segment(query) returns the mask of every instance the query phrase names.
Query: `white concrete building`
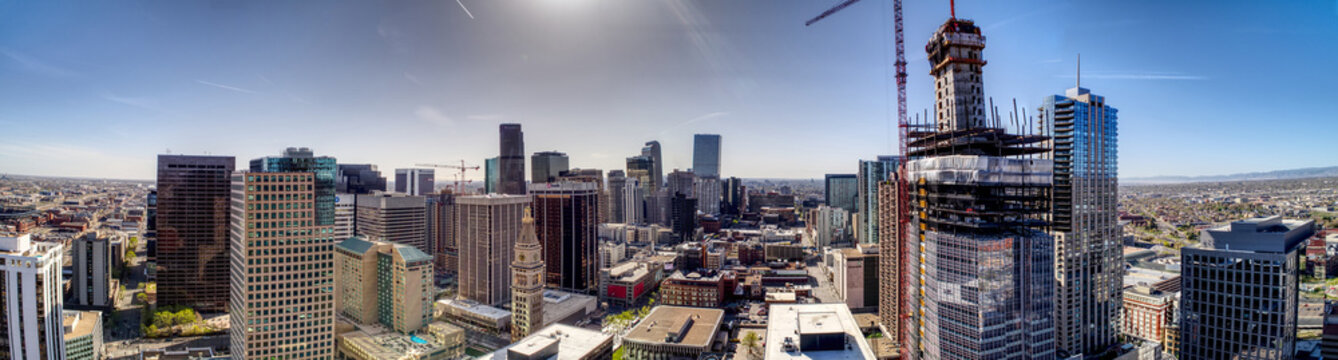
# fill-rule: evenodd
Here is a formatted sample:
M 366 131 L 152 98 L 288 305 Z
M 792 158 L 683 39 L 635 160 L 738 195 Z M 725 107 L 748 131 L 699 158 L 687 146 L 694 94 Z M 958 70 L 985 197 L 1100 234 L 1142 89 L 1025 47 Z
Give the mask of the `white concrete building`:
M 64 251 L 60 243 L 32 243 L 30 235 L 2 234 L 0 238 L 0 290 L 3 294 L 4 321 L 0 321 L 1 332 L 7 337 L 4 342 L 0 342 L 0 358 L 11 359 L 59 360 L 65 358 L 63 320 L 62 277 L 61 273 Z
M 73 304 L 87 306 L 108 307 L 115 306 L 111 299 L 110 283 L 111 279 L 111 246 L 112 236 L 108 234 L 100 234 L 96 232 L 89 232 L 76 239 L 72 243 L 73 282 L 71 293 L 71 300 Z
M 765 340 L 765 359 L 771 360 L 786 359 L 872 359 L 876 358 L 871 346 L 862 334 L 849 308 L 843 304 L 788 304 L 771 306 Z
M 335 195 L 335 215 L 334 236 L 337 241 L 342 241 L 351 237 L 355 234 L 354 229 L 356 218 L 356 194 L 350 194 L 340 193 Z

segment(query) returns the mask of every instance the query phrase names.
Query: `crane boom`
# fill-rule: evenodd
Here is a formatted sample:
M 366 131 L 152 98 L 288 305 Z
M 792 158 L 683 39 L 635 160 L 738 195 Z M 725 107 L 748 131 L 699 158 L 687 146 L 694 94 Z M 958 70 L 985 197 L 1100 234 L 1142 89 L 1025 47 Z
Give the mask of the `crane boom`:
M 439 164 L 421 163 L 415 164 L 415 166 L 439 168 L 458 169 L 459 173 L 455 182 L 454 191 L 458 193 L 463 193 L 463 189 L 461 185 L 462 182 L 468 183 L 469 181 L 465 179 L 467 169 L 476 171 L 480 169 L 480 167 L 476 165 L 467 165 L 464 160 L 460 160 L 460 165 L 451 165 Z
M 814 23 L 857 2 L 861 0 L 846 0 L 841 3 L 827 10 L 815 17 L 805 22 L 805 26 L 809 26 Z

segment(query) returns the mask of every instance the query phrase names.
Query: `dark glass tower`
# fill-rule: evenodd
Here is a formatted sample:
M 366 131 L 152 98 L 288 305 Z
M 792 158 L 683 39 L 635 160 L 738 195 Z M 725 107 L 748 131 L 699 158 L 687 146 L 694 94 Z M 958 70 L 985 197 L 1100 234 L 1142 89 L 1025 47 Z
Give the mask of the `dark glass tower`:
M 535 228 L 539 241 L 543 244 L 546 284 L 550 287 L 585 293 L 595 290 L 598 280 L 597 243 L 598 215 L 598 187 L 593 183 L 564 181 L 553 183 L 532 185 L 530 190 Z
M 315 217 L 316 225 L 334 225 L 334 213 L 337 167 L 335 158 L 327 156 L 315 157 L 311 149 L 304 147 L 300 148 L 287 148 L 279 157 L 266 157 L 250 160 L 250 172 L 309 172 L 314 174 L 315 208 Z
M 721 143 L 721 136 L 714 134 L 695 134 L 694 139 L 693 166 L 693 172 L 700 177 L 720 177 L 720 165 L 721 155 L 720 151 Z
M 499 170 L 498 192 L 503 194 L 526 195 L 525 166 L 523 134 L 520 124 L 500 124 L 500 154 L 498 162 Z
M 386 178 L 382 176 L 375 165 L 369 164 L 338 164 L 337 193 L 360 194 L 369 194 L 373 191 L 386 191 Z
M 229 289 L 228 266 L 228 240 L 230 180 L 236 163 L 233 156 L 158 155 L 156 211 L 151 222 L 157 233 L 151 252 L 156 257 L 155 262 L 159 304 L 190 306 L 198 311 L 217 312 L 226 310 Z
M 664 166 L 663 159 L 661 155 L 661 147 L 658 141 L 650 141 L 645 144 L 641 151 L 641 155 L 651 159 L 651 169 L 650 169 L 648 193 L 652 193 L 663 187 L 664 179 Z

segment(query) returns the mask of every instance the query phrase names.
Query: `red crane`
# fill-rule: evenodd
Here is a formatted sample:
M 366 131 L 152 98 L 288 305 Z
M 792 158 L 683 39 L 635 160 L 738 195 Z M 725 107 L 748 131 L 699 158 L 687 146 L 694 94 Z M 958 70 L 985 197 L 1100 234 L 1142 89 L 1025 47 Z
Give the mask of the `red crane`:
M 907 145 L 908 131 L 911 125 L 908 123 L 906 86 L 907 76 L 903 28 L 902 0 L 893 0 L 894 8 L 895 48 L 896 55 L 895 68 L 895 75 L 897 90 L 898 111 L 899 153 L 901 161 L 897 171 L 897 199 L 896 209 L 898 242 L 900 249 L 898 259 L 902 263 L 912 260 L 903 258 L 910 252 L 911 242 L 903 238 L 909 226 L 910 218 L 908 197 L 909 197 L 905 163 L 908 159 L 907 154 Z M 898 279 L 898 287 L 901 291 L 902 298 L 897 300 L 902 303 L 901 318 L 905 321 L 910 321 L 909 307 L 911 303 L 910 294 L 906 294 L 908 287 L 906 275 L 902 274 Z M 806 22 L 804 26 L 809 26 L 861 0 L 845 0 Z M 911 350 L 907 341 L 903 338 L 900 345 L 902 354 L 908 354 Z M 903 264 L 895 264 L 899 269 L 907 269 Z M 901 332 L 905 329 L 888 329 L 894 332 Z M 953 13 L 955 18 L 955 5 Z

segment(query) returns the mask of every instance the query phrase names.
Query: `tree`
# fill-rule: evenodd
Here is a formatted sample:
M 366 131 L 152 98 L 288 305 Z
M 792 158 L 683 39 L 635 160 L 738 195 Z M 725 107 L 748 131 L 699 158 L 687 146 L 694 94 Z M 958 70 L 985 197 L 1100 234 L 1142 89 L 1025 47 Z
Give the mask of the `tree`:
M 748 348 L 750 354 L 754 353 L 760 341 L 760 339 L 756 332 L 749 331 L 741 340 L 741 342 L 744 346 Z

